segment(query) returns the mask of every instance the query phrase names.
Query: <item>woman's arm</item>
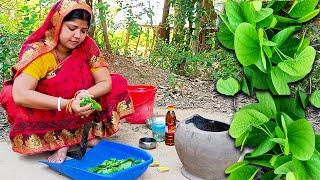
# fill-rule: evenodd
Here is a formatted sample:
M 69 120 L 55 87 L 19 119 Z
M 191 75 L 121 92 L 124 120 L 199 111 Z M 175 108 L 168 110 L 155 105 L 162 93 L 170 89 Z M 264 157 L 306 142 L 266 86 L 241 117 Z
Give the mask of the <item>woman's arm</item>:
M 88 89 L 87 89 L 92 96 L 93 94 L 93 98 L 97 98 L 110 92 L 112 87 L 112 84 L 110 74 L 108 68 L 104 67 L 101 67 L 100 69 L 95 72 L 92 73 L 95 83 L 96 84 Z
M 21 73 L 14 81 L 12 93 L 13 93 L 13 98 L 15 103 L 22 106 L 31 108 L 40 109 L 53 110 L 57 110 L 58 106 L 58 97 L 51 96 L 35 91 L 35 89 L 38 83 L 38 81 L 34 78 L 24 73 Z M 83 116 L 87 116 L 93 112 L 93 111 L 90 104 L 86 106 L 80 107 L 80 100 L 76 100 L 72 102 L 71 107 L 73 111 L 76 115 Z M 64 110 L 69 100 L 70 99 L 65 99 L 61 98 L 61 109 Z
M 35 89 L 38 83 L 38 81 L 34 78 L 24 73 L 21 73 L 14 81 L 13 86 L 13 90 L 12 90 L 14 102 L 19 105 L 26 107 L 40 109 L 45 109 L 52 110 L 57 109 L 57 107 L 58 97 L 51 96 L 35 91 Z M 61 109 L 65 108 L 67 104 L 68 100 L 62 98 L 61 101 Z

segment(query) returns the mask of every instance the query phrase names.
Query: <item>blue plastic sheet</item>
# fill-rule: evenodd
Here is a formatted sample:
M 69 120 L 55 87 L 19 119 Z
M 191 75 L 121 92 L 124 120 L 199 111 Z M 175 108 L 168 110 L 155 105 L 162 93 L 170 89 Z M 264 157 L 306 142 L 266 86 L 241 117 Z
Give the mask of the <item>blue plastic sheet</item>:
M 50 163 L 47 161 L 39 161 L 49 166 L 49 167 L 58 172 L 73 179 L 80 180 L 96 180 L 105 179 L 128 180 L 132 180 L 137 179 L 146 171 L 148 167 L 153 161 L 153 159 L 151 155 L 143 150 L 138 148 L 123 144 L 104 140 L 103 139 L 100 143 L 86 153 L 84 157 L 80 160 L 73 159 L 67 160 L 63 163 Z M 143 159 L 144 162 L 130 168 L 111 174 L 100 174 L 89 172 L 88 169 L 89 168 L 95 167 L 103 162 L 103 161 L 112 158 L 121 159 L 132 158 L 139 159 Z

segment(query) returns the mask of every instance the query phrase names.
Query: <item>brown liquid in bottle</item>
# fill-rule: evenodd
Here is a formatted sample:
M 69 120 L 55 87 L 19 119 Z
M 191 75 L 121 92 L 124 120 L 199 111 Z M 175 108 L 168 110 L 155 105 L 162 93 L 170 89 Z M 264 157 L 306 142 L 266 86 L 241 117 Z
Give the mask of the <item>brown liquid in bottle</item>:
M 172 105 L 170 105 L 167 107 L 168 111 L 165 118 L 166 122 L 166 127 L 165 140 L 165 144 L 171 146 L 175 145 L 174 144 L 174 135 L 176 127 L 176 116 L 174 110 L 174 106 Z

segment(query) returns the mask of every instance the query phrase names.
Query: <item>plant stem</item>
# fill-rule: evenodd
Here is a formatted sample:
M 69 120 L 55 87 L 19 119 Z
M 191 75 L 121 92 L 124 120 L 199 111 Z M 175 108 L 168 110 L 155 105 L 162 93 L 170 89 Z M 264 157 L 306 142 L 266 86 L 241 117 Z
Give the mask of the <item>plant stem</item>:
M 235 113 L 237 111 L 236 106 L 236 96 L 234 96 L 233 99 L 233 109 Z
M 313 93 L 312 92 L 312 79 L 310 75 L 309 80 L 309 94 Z
M 271 134 L 266 130 L 262 127 L 260 126 L 258 126 L 258 128 L 265 132 L 268 136 L 272 138 L 273 137 L 272 134 Z
M 264 123 L 263 125 L 271 136 L 272 138 L 273 136 L 272 134 L 266 125 Z

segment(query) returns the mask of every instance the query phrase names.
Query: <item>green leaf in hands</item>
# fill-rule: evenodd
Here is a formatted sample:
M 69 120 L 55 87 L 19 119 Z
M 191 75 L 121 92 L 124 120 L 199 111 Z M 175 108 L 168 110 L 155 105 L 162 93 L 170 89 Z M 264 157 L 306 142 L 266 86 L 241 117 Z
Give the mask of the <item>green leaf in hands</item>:
M 90 97 L 83 97 L 80 102 L 80 107 L 87 106 L 85 105 L 91 104 L 91 108 L 95 110 L 101 111 L 102 109 L 100 104 Z
M 217 89 L 218 92 L 222 94 L 230 96 L 234 96 L 240 89 L 240 85 L 238 81 L 235 79 L 231 77 L 227 78 L 229 79 L 223 80 L 222 78 L 218 80 L 216 85 Z

